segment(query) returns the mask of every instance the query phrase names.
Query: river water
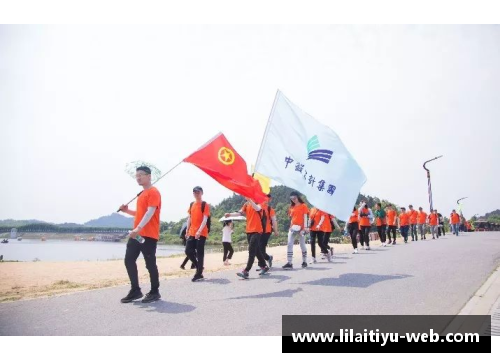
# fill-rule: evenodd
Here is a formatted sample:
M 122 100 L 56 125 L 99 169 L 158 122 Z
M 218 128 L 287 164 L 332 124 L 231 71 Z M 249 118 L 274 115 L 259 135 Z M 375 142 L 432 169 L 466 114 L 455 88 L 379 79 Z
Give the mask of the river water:
M 126 243 L 118 242 L 83 241 L 65 240 L 49 240 L 45 241 L 25 239 L 21 241 L 10 239 L 8 244 L 0 244 L 0 255 L 3 255 L 4 261 L 92 261 L 118 259 L 124 259 L 126 248 Z M 157 252 L 157 256 L 167 256 L 177 254 L 184 254 L 184 247 L 181 245 L 158 245 Z

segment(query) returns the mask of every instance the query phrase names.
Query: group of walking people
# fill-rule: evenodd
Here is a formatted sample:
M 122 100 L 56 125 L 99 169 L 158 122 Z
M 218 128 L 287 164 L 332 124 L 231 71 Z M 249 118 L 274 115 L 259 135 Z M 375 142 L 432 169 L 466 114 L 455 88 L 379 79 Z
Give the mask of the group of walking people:
M 428 225 L 433 240 L 439 238 L 441 234 L 445 235 L 444 222 L 442 215 L 435 209 L 428 215 L 421 206 L 417 212 L 411 204 L 407 212 L 406 207 L 401 207 L 399 214 L 391 204 L 382 209 L 381 203 L 376 203 L 374 213 L 368 206 L 366 202 L 362 202 L 357 210 L 355 206 L 345 228 L 345 234 L 350 236 L 354 251 L 354 254 L 358 253 L 358 239 L 363 249 L 369 250 L 370 239 L 369 235 L 372 225 L 375 223 L 378 235 L 383 247 L 390 245 L 396 245 L 396 233 L 398 228 L 405 244 L 409 241 L 411 235 L 411 241 L 417 241 L 419 236 L 421 240 L 426 240 L 427 230 Z M 458 236 L 461 217 L 454 209 L 450 216 L 450 223 L 453 234 Z
M 159 238 L 160 225 L 161 195 L 151 182 L 151 170 L 145 166 L 136 168 L 136 180 L 143 190 L 137 197 L 137 210 L 130 210 L 127 205 L 121 205 L 119 210 L 134 217 L 134 228 L 130 232 L 124 261 L 131 284 L 131 290 L 120 302 L 128 303 L 141 298 L 143 303 L 149 303 L 161 298 L 159 291 L 159 275 L 156 263 L 156 249 Z M 418 240 L 418 233 L 422 239 L 426 239 L 427 223 L 433 239 L 440 237 L 442 217 L 435 209 L 428 215 L 420 206 L 418 213 L 410 204 L 408 212 L 403 206 L 399 213 L 390 205 L 384 208 L 377 202 L 374 213 L 363 201 L 357 209 L 355 206 L 345 228 L 345 235 L 350 235 L 355 254 L 358 253 L 358 238 L 363 249 L 370 250 L 370 231 L 374 223 L 383 246 L 396 244 L 396 230 L 398 227 L 406 244 L 410 234 L 413 241 Z M 269 204 L 272 195 L 268 195 L 268 201 L 258 204 L 248 197 L 239 211 L 225 214 L 222 236 L 224 265 L 229 265 L 234 252 L 231 243 L 233 228 L 232 218 L 246 216 L 246 232 L 248 244 L 248 260 L 245 268 L 236 275 L 247 280 L 256 258 L 260 275 L 267 275 L 273 264 L 273 256 L 267 253 L 267 246 L 272 233 L 280 235 L 275 211 Z M 293 250 L 296 239 L 300 245 L 302 260 L 301 268 L 308 268 L 306 238 L 309 232 L 312 258 L 311 263 L 317 263 L 316 242 L 323 258 L 330 262 L 333 256 L 333 248 L 328 245 L 332 231 L 340 229 L 335 216 L 313 207 L 309 210 L 300 194 L 294 191 L 290 195 L 290 205 L 287 212 L 290 222 L 287 241 L 287 262 L 282 269 L 293 269 Z M 204 279 L 204 254 L 205 244 L 211 228 L 211 218 L 209 204 L 203 200 L 203 188 L 197 185 L 193 190 L 194 200 L 187 209 L 187 220 L 181 231 L 181 237 L 184 241 L 186 257 L 181 265 L 182 270 L 190 260 L 192 268 L 195 272 L 192 282 Z M 151 291 L 144 296 L 140 288 L 136 260 L 142 252 L 150 276 Z M 461 217 L 454 210 L 450 216 L 453 233 L 458 236 Z

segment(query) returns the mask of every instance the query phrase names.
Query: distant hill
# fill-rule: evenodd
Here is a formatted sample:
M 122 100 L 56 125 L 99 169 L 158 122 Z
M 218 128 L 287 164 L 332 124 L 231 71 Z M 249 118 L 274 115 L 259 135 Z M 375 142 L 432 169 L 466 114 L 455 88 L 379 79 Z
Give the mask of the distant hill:
M 91 220 L 85 223 L 84 226 L 91 227 L 107 227 L 128 228 L 132 228 L 133 224 L 133 218 L 124 216 L 122 214 L 114 213 L 113 214 L 106 216 L 101 217 L 93 220 Z
M 5 220 L 0 220 L 0 227 L 6 227 L 4 226 L 13 227 L 18 227 L 31 224 L 42 224 L 47 222 L 33 219 L 29 220 L 19 220 L 7 219 Z
M 483 219 L 489 219 L 491 217 L 496 216 L 500 216 L 500 209 L 498 209 L 496 210 L 485 214 L 485 215 L 479 218 Z

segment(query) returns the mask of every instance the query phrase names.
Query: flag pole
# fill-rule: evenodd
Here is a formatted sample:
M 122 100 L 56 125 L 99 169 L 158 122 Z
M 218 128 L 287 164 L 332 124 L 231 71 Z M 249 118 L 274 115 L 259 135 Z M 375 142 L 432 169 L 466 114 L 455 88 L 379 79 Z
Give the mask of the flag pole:
M 267 138 L 271 123 L 271 120 L 274 114 L 275 108 L 279 94 L 280 94 L 280 90 L 278 89 L 276 93 L 272 108 L 270 113 L 266 127 L 261 143 L 254 169 L 255 172 L 258 172 L 258 167 L 262 156 L 263 146 Z

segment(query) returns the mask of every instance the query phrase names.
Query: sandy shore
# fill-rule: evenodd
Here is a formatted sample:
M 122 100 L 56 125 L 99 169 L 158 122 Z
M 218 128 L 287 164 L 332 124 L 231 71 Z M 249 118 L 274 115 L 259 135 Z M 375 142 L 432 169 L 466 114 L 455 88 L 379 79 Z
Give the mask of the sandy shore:
M 123 261 L 119 260 L 107 261 L 45 262 L 0 262 L 0 302 L 3 302 L 44 297 L 73 292 L 129 284 L 128 278 Z M 230 266 L 222 265 L 222 253 L 211 253 L 205 255 L 205 270 L 204 274 L 207 278 L 211 272 L 228 269 L 242 270 L 249 256 L 247 251 L 235 252 Z M 183 256 L 158 258 L 157 263 L 160 274 L 160 280 L 192 276 L 194 271 L 188 270 L 182 271 L 179 267 L 183 260 Z M 286 246 L 277 246 L 268 249 L 268 253 L 274 256 L 275 267 L 281 267 L 286 259 Z M 141 283 L 149 284 L 149 277 L 143 259 L 138 259 L 138 267 Z M 352 253 L 352 246 L 348 244 L 330 244 L 334 249 L 336 253 Z M 294 259 L 297 268 L 300 258 L 300 247 L 296 245 L 294 251 Z M 371 241 L 371 245 L 376 246 L 380 245 L 380 241 Z M 311 248 L 308 244 L 308 255 Z

